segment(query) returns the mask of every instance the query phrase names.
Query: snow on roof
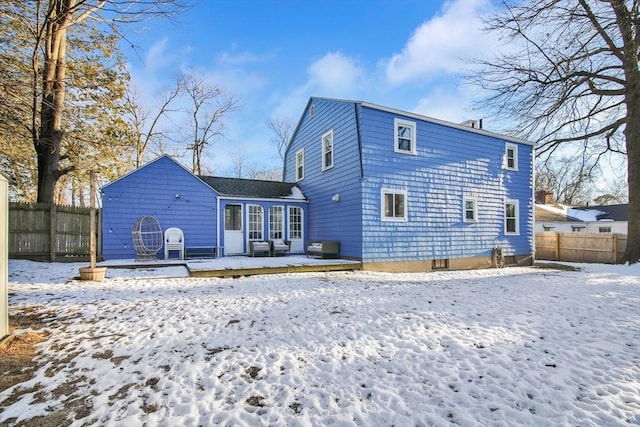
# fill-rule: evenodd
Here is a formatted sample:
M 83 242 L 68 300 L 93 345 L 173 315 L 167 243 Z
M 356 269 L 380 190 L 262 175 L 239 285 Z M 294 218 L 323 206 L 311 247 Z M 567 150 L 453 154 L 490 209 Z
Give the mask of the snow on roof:
M 593 209 L 581 209 L 569 208 L 567 210 L 567 214 L 574 217 L 579 219 L 585 222 L 593 222 L 598 221 L 598 215 L 605 213 L 599 210 Z
M 287 196 L 282 197 L 284 198 L 300 200 L 304 200 L 306 199 L 300 188 L 296 186 L 292 186 L 291 189 L 291 193 Z

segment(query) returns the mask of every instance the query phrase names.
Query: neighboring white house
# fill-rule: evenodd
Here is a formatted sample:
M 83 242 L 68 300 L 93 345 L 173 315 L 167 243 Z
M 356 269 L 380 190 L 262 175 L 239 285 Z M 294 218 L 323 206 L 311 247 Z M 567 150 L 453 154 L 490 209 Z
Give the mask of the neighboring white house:
M 575 232 L 604 233 L 612 233 L 627 234 L 628 205 L 624 204 L 584 207 L 571 207 L 555 203 L 549 198 L 549 192 L 538 192 L 536 196 L 535 213 L 535 231 Z

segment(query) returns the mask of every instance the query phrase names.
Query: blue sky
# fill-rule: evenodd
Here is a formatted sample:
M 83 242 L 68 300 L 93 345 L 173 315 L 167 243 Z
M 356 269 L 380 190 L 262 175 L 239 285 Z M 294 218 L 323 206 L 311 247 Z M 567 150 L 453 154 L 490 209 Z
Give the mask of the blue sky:
M 140 102 L 152 108 L 162 90 L 172 85 L 179 73 L 196 68 L 208 81 L 240 100 L 240 109 L 225 119 L 224 138 L 206 148 L 204 164 L 209 171 L 222 176 L 231 174 L 231 160 L 241 154 L 247 167 L 270 168 L 282 166 L 267 123 L 270 118 L 298 120 L 309 97 L 313 96 L 362 100 L 456 122 L 483 117 L 481 112 L 471 110 L 471 101 L 479 95 L 472 88 L 460 84 L 458 76 L 470 66 L 464 59 L 485 53 L 493 44 L 480 30 L 480 17 L 491 10 L 491 0 L 455 0 L 447 1 L 413 0 L 329 0 L 315 1 L 203 0 L 173 24 L 165 21 L 146 22 L 127 36 L 137 49 L 125 49 L 133 82 L 140 94 Z M 182 160 L 188 166 L 190 157 Z

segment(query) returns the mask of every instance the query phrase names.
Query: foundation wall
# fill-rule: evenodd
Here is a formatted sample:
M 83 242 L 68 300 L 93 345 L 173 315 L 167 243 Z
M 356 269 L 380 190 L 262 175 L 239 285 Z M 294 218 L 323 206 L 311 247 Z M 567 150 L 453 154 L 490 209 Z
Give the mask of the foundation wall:
M 432 260 L 423 260 L 419 261 L 378 262 L 372 263 L 363 262 L 362 269 L 366 271 L 388 272 L 401 273 L 428 272 L 433 271 L 432 264 Z M 464 270 L 475 269 L 492 268 L 491 259 L 486 257 L 472 258 L 450 259 L 448 263 L 448 268 L 443 268 L 438 270 Z M 533 265 L 533 257 L 530 253 L 525 255 L 505 256 L 505 266 L 529 266 Z

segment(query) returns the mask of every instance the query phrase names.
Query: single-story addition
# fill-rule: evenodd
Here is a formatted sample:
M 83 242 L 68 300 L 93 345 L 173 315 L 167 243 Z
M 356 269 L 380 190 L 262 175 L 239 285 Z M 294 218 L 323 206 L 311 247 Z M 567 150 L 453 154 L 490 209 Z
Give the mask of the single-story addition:
M 457 124 L 366 102 L 312 97 L 308 102 L 289 143 L 285 157 L 284 180 L 296 183 L 308 199 L 307 223 L 307 239 L 340 241 L 340 256 L 361 260 L 363 269 L 391 271 L 427 271 L 440 268 L 460 269 L 489 267 L 495 248 L 499 246 L 507 264 L 532 264 L 534 251 L 533 196 L 533 173 L 534 143 L 486 131 L 476 122 Z
M 201 176 L 196 176 L 173 159 L 165 155 L 102 187 L 102 253 L 104 259 L 131 259 L 136 257 L 132 237 L 132 229 L 138 218 L 145 216 L 151 216 L 157 219 L 163 231 L 173 226 L 183 230 L 186 255 L 193 251 L 207 251 L 218 256 L 248 254 L 250 250 L 250 241 L 290 240 L 290 253 L 304 253 L 305 223 L 307 200 L 296 184 L 280 182 Z M 164 256 L 163 251 L 158 251 L 158 257 Z
M 536 203 L 535 208 L 535 231 L 572 232 L 605 233 L 610 233 L 627 234 L 628 228 L 627 216 L 628 208 L 627 204 L 608 205 L 585 207 L 569 207 L 557 204 L 546 204 Z

